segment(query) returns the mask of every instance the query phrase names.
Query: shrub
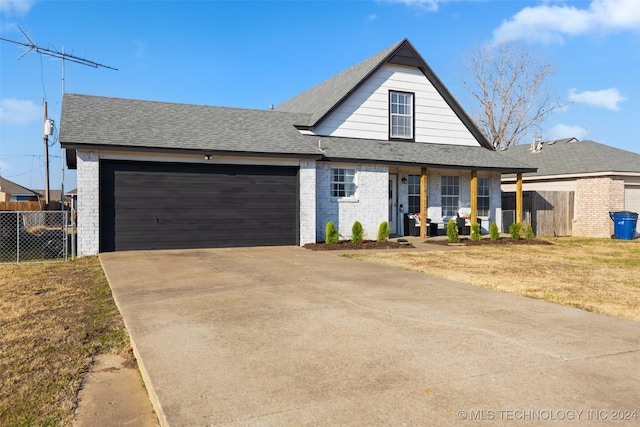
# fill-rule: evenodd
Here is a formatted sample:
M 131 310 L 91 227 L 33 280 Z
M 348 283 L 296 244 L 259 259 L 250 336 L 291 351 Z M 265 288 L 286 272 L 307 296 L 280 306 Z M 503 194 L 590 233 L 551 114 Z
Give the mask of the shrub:
M 525 234 L 525 239 L 528 240 L 532 240 L 536 237 L 535 236 L 531 223 L 527 223 L 524 234 Z
M 352 227 L 352 236 L 351 238 L 352 242 L 358 244 L 358 243 L 362 243 L 363 239 L 364 231 L 362 226 L 360 222 L 356 220 Z
M 388 238 L 390 234 L 390 230 L 389 223 L 385 221 L 380 224 L 378 231 L 377 240 L 379 242 L 386 241 Z
M 326 239 L 325 243 L 328 244 L 334 244 L 339 242 L 339 235 L 338 231 L 335 226 L 331 221 L 328 221 L 325 229 Z
M 453 219 L 448 220 L 446 234 L 447 232 L 448 241 L 451 243 L 457 243 L 459 240 L 459 236 L 458 227 L 455 219 L 451 218 Z
M 493 222 L 490 227 L 490 234 L 491 240 L 499 240 L 500 236 L 499 230 L 497 225 L 496 222 Z
M 519 240 L 521 237 L 522 229 L 522 225 L 519 223 L 513 223 L 509 228 L 509 233 L 513 239 Z
M 471 240 L 478 241 L 482 240 L 481 229 L 481 225 L 477 223 L 471 225 L 471 232 L 470 236 Z

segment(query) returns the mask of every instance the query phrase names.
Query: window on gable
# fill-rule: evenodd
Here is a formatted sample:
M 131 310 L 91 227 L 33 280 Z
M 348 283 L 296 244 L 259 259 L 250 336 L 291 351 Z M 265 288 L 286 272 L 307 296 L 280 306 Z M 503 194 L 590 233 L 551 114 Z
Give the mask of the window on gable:
M 413 114 L 414 108 L 414 97 L 413 93 L 390 91 L 389 120 L 390 127 L 389 132 L 390 138 L 407 139 L 414 139 L 414 134 L 413 130 L 414 118 Z
M 331 171 L 331 197 L 351 197 L 355 196 L 356 187 L 355 180 L 355 169 L 333 168 Z
M 420 175 L 408 175 L 408 201 L 409 213 L 420 213 Z
M 477 215 L 487 217 L 490 215 L 490 181 L 489 177 L 478 177 L 477 186 Z
M 442 216 L 445 217 L 454 217 L 458 214 L 459 208 L 459 176 L 441 176 L 441 194 Z

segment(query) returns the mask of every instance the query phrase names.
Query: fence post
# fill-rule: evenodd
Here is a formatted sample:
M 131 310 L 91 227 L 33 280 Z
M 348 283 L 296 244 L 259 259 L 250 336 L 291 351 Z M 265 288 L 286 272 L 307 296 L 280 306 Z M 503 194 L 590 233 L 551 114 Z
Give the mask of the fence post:
M 68 219 L 66 211 L 62 211 L 63 219 L 62 217 L 63 227 L 63 231 L 62 236 L 64 240 L 63 245 L 64 257 L 64 261 L 68 261 L 68 247 L 69 249 L 68 240 Z
M 76 247 L 76 227 L 75 214 L 75 210 L 72 205 L 70 212 L 72 228 L 71 244 L 72 248 L 71 250 L 72 260 L 75 259 L 76 255 L 77 248 Z
M 20 222 L 19 220 L 20 212 L 16 212 L 16 262 L 19 263 L 20 261 Z

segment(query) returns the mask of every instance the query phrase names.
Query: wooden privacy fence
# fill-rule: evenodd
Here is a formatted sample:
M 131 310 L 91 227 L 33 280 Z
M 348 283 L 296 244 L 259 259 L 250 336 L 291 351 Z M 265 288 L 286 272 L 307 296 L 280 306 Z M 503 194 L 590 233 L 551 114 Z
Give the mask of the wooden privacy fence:
M 0 202 L 0 211 L 50 211 L 61 210 L 61 206 L 60 202 L 52 201 L 47 206 L 44 202 L 34 201 L 26 201 L 24 202 Z
M 574 217 L 574 203 L 575 193 L 572 191 L 527 191 L 523 193 L 523 203 L 524 217 L 530 220 L 535 232 L 536 236 L 568 236 L 572 235 L 572 221 Z M 503 212 L 515 211 L 515 193 L 504 192 L 502 198 Z
M 536 231 L 536 235 L 543 236 L 570 236 L 572 233 L 572 221 L 574 217 L 574 191 L 539 191 L 537 192 L 532 192 L 531 206 L 532 220 L 532 225 Z
M 37 201 L 26 201 L 24 202 L 0 202 L 0 211 L 39 211 L 44 210 L 44 205 Z

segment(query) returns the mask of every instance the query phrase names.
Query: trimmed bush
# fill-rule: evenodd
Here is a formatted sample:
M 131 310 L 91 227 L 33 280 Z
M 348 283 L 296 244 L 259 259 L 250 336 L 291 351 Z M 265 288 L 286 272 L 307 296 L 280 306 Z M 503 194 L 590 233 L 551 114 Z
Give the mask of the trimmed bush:
M 525 234 L 525 239 L 528 240 L 532 240 L 536 237 L 535 236 L 531 223 L 527 223 L 524 234 Z
M 481 225 L 477 223 L 471 225 L 471 232 L 470 236 L 471 240 L 478 241 L 482 239 L 481 229 Z
M 451 218 L 453 219 L 448 220 L 446 234 L 447 232 L 448 241 L 451 243 L 457 243 L 459 240 L 459 233 L 457 224 L 455 219 Z
M 491 240 L 499 240 L 500 236 L 499 230 L 497 225 L 496 222 L 493 222 L 490 227 L 490 236 Z
M 379 242 L 386 241 L 388 238 L 390 234 L 390 230 L 389 223 L 385 221 L 380 224 L 378 231 L 377 240 Z
M 352 227 L 352 236 L 351 238 L 352 242 L 357 244 L 362 243 L 363 239 L 364 233 L 363 227 L 359 221 L 355 221 L 355 222 Z
M 330 221 L 328 221 L 325 229 L 326 239 L 325 243 L 328 244 L 335 244 L 339 242 L 339 233 L 334 224 Z
M 509 228 L 509 233 L 513 239 L 519 240 L 521 237 L 522 229 L 522 225 L 519 223 L 513 223 Z

